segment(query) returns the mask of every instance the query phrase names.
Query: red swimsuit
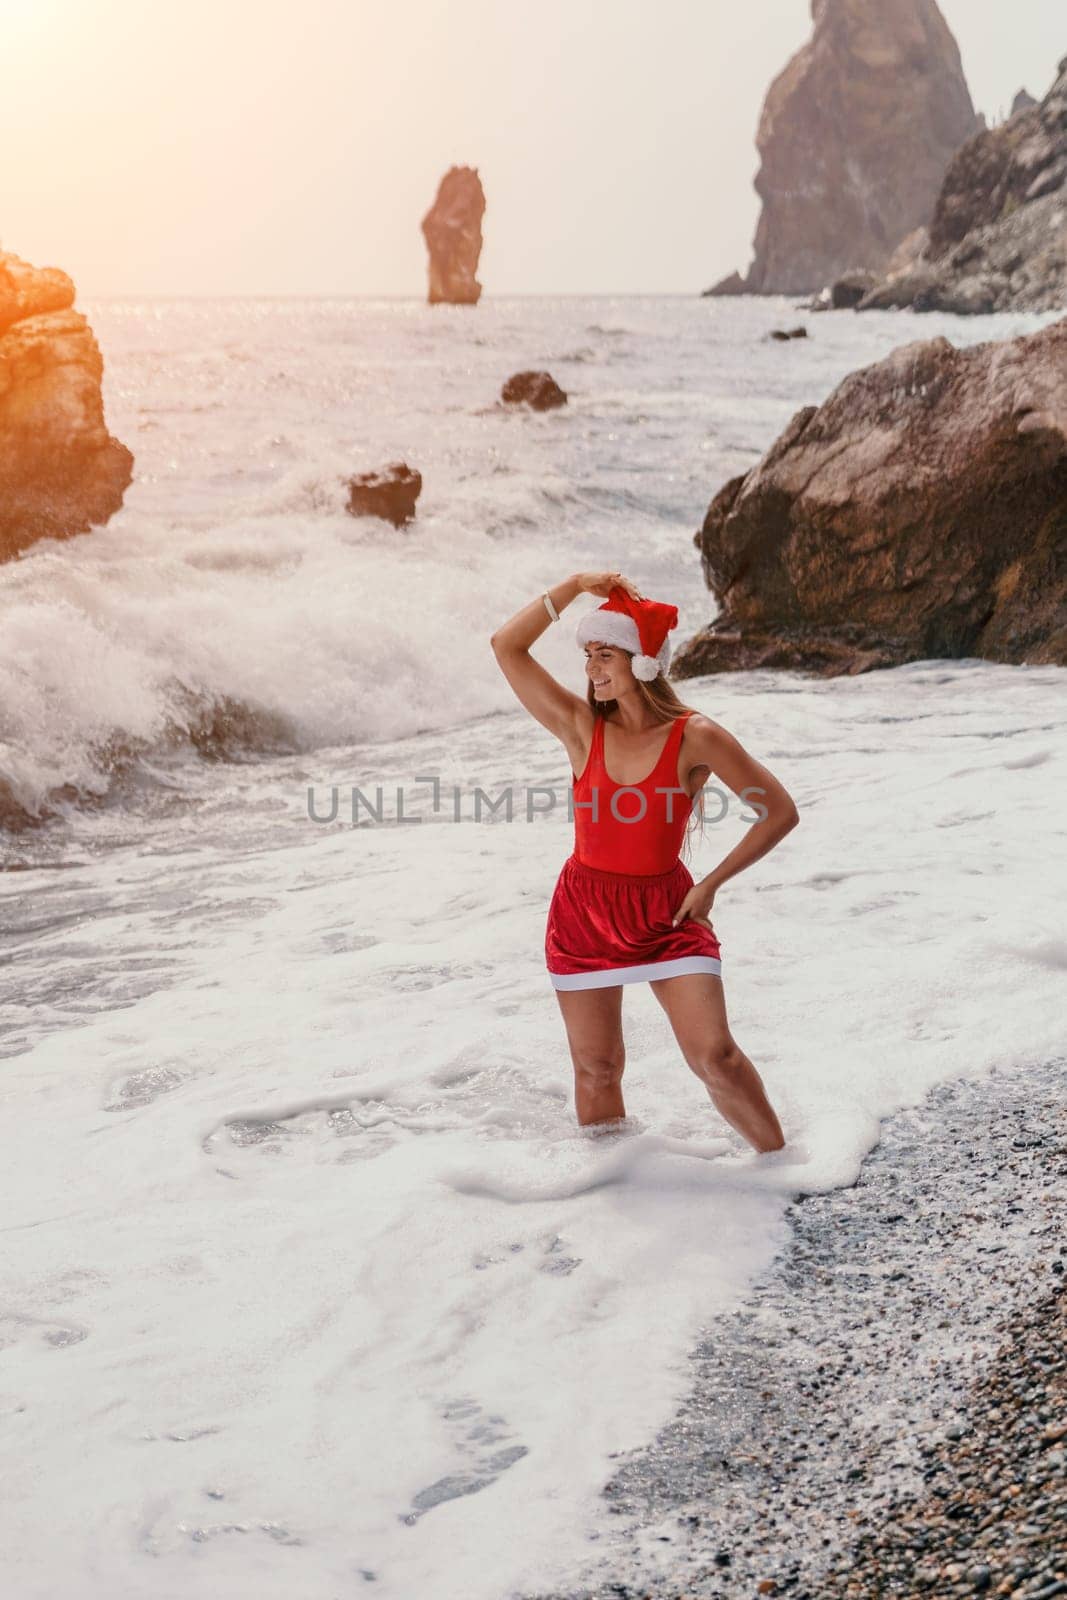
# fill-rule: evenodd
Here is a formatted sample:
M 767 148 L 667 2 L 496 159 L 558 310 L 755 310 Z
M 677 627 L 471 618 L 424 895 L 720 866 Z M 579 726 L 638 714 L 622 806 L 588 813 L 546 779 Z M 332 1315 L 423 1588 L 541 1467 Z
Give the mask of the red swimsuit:
M 602 987 L 697 972 L 721 973 L 720 944 L 708 927 L 687 918 L 673 928 L 670 922 L 694 880 L 679 854 L 693 803 L 678 783 L 677 764 L 686 722 L 690 712 L 673 721 L 658 761 L 644 780 L 631 786 L 614 783 L 603 764 L 604 719 L 597 714 L 588 762 L 573 784 L 575 847 L 559 875 L 549 908 L 545 944 L 546 964 L 555 989 Z

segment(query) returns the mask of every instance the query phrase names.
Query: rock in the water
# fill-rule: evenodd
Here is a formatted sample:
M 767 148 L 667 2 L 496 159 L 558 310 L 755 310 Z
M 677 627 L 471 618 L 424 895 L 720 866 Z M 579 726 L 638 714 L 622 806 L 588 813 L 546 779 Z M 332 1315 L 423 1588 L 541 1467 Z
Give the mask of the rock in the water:
M 672 670 L 678 677 L 757 666 L 790 667 L 834 675 L 929 658 L 979 657 L 1005 662 L 1067 665 L 1067 318 L 1021 339 L 957 349 L 943 338 L 909 344 L 845 379 L 822 406 L 800 410 L 760 464 L 724 487 L 710 505 L 698 542 L 707 583 L 723 608 L 718 618 L 677 652 Z
M 133 457 L 127 447 L 108 433 L 104 419 L 101 386 L 103 364 L 100 350 L 84 316 L 72 308 L 76 292 L 69 276 L 55 268 L 38 269 L 14 255 L 0 252 L 0 560 L 9 559 L 42 538 L 62 538 L 87 532 L 92 525 L 105 523 L 120 507 L 132 475 Z
M 1004 123 L 968 139 L 949 164 L 934 208 L 925 249 L 912 261 L 888 270 L 885 278 L 862 298 L 859 310 L 899 307 L 978 314 L 1006 310 L 1055 310 L 1067 306 L 1067 58 L 1043 102 L 1023 108 Z
M 501 397 L 504 402 L 510 404 L 525 403 L 535 410 L 546 410 L 567 404 L 567 396 L 548 372 L 531 370 L 517 373 L 511 376 L 502 387 Z
M 481 222 L 487 205 L 476 167 L 451 167 L 441 181 L 434 203 L 420 223 L 429 254 L 429 303 L 476 304 L 483 288 L 476 277 L 482 242 Z
M 799 293 L 816 291 L 856 265 L 879 274 L 903 237 L 928 219 L 949 158 L 978 126 L 956 44 L 934 0 L 813 0 L 814 35 L 772 83 L 764 103 L 757 139 L 761 162 L 755 185 L 763 204 L 754 244 L 754 260 L 742 286 L 750 293 Z
M 842 275 L 832 284 L 830 292 L 830 301 L 833 309 L 854 309 L 875 284 L 877 280 L 874 275 L 863 271 L 857 271 Z
M 712 286 L 702 291 L 702 297 L 716 297 L 738 295 L 744 294 L 748 292 L 745 281 L 741 274 L 735 270 L 725 277 L 719 280 Z
M 798 326 L 788 330 L 776 329 L 772 330 L 769 336 L 772 340 L 779 341 L 787 341 L 795 339 L 806 338 L 807 334 L 806 326 Z
M 368 472 L 356 475 L 349 480 L 349 501 L 346 509 L 354 516 L 369 515 L 382 518 L 399 527 L 410 521 L 415 516 L 416 502 L 422 487 L 421 473 L 402 462 L 389 463 L 381 472 Z

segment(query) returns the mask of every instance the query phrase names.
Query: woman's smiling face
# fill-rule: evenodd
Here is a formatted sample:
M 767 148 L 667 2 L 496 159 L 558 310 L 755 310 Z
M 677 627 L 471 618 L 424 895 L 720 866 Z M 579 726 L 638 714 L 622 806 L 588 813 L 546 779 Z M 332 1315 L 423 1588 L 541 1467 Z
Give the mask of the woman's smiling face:
M 602 643 L 591 642 L 585 646 L 586 674 L 593 686 L 595 699 L 605 701 L 617 699 L 619 694 L 636 683 L 632 672 L 629 653 L 617 647 Z

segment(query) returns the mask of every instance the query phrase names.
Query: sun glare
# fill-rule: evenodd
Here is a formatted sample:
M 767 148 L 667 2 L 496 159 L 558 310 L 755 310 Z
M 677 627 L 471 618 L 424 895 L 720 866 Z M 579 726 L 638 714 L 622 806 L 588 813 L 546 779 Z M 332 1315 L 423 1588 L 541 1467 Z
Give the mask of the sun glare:
M 24 34 L 31 30 L 38 31 L 57 20 L 58 7 L 53 0 L 0 0 L 0 24 L 6 43 L 10 45 L 13 35 Z

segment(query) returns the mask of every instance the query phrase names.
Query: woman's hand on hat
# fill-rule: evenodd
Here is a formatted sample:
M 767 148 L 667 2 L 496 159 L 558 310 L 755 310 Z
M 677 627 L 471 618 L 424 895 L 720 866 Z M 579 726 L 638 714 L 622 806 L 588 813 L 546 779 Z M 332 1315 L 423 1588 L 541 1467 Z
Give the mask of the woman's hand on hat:
M 715 888 L 704 883 L 692 885 L 675 912 L 672 921 L 672 926 L 676 926 L 687 917 L 705 926 L 714 933 L 714 929 L 709 917 L 715 896 Z
M 633 583 L 619 572 L 604 572 L 592 571 L 575 574 L 581 591 L 608 598 L 613 587 L 620 587 L 632 598 L 638 600 L 644 598 Z

